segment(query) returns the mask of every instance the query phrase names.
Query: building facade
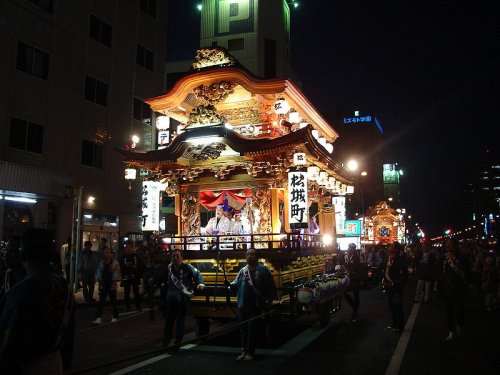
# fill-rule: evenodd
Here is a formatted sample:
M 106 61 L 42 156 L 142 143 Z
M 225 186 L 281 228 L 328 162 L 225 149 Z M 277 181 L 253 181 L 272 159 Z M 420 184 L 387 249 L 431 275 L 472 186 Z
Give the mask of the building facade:
M 97 243 L 100 237 L 106 237 L 113 245 L 124 233 L 140 231 L 141 226 L 141 197 L 139 184 L 129 191 L 125 181 L 123 164 L 114 149 L 129 143 L 133 133 L 142 139 L 137 148 L 152 149 L 156 141 L 151 112 L 144 99 L 163 93 L 167 4 L 166 0 L 96 1 L 19 0 L 0 2 L 0 27 L 3 37 L 0 43 L 0 205 L 0 239 L 4 240 L 30 226 L 43 227 L 54 231 L 59 245 L 71 234 L 74 214 L 77 210 L 76 198 L 80 190 L 83 239 L 90 239 Z

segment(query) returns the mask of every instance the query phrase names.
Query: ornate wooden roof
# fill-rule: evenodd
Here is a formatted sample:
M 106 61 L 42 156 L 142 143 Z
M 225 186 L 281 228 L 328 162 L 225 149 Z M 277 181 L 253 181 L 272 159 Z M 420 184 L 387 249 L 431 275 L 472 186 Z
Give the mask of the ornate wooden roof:
M 218 178 L 245 171 L 253 177 L 264 177 L 285 178 L 287 169 L 291 167 L 294 154 L 300 152 L 306 155 L 306 167 L 315 164 L 344 185 L 352 182 L 348 172 L 334 160 L 331 153 L 333 148 L 331 144 L 338 136 L 337 132 L 328 124 L 296 86 L 288 79 L 260 79 L 238 66 L 234 59 L 219 48 L 199 50 L 192 71 L 178 81 L 172 89 L 164 95 L 146 100 L 154 111 L 170 116 L 183 124 L 184 128 L 164 149 L 145 152 L 125 150 L 118 150 L 127 164 L 154 172 L 158 178 L 192 180 L 209 171 Z M 285 102 L 290 108 L 288 114 L 276 113 L 275 104 Z M 294 113 L 296 120 L 292 120 L 290 113 Z

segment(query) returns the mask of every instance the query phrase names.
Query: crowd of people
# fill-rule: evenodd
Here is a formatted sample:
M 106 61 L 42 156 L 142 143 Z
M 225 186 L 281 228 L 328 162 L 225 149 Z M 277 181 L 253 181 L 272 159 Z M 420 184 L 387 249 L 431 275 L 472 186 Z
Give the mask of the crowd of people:
M 376 288 L 381 288 L 387 293 L 392 317 L 392 323 L 389 328 L 397 332 L 401 332 L 402 328 L 401 316 L 404 316 L 400 302 L 409 271 L 413 273 L 417 281 L 414 299 L 414 303 L 428 303 L 434 298 L 442 298 L 444 302 L 448 334 L 446 338 L 449 342 L 460 335 L 465 323 L 465 299 L 468 294 L 480 298 L 485 312 L 491 312 L 500 308 L 500 252 L 497 244 L 481 240 L 458 240 L 449 238 L 441 242 L 432 243 L 426 240 L 412 246 L 404 247 L 397 243 L 387 246 L 370 247 L 365 254 L 366 261 L 371 267 Z M 395 273 L 394 269 L 400 270 Z
M 491 248 L 481 241 L 459 241 L 448 239 L 440 244 L 424 241 L 414 246 L 404 246 L 397 242 L 384 246 L 368 248 L 362 255 L 354 244 L 350 244 L 346 253 L 339 251 L 333 259 L 335 270 L 342 269 L 349 277 L 349 284 L 343 296 L 351 308 L 352 322 L 357 322 L 360 306 L 360 292 L 364 279 L 362 261 L 370 266 L 376 290 L 385 291 L 391 322 L 386 329 L 399 334 L 405 329 L 403 298 L 410 272 L 415 275 L 416 283 L 414 303 L 428 303 L 438 297 L 443 299 L 448 333 L 445 340 L 453 340 L 460 335 L 465 323 L 465 299 L 468 292 L 481 297 L 487 312 L 499 308 L 500 257 L 496 248 Z M 65 244 L 57 253 L 49 231 L 33 228 L 20 237 L 11 238 L 4 253 L 0 287 L 1 298 L 0 311 L 0 362 L 14 373 L 40 373 L 41 369 L 57 374 L 70 367 L 74 329 L 74 296 L 69 281 L 71 271 L 67 264 L 70 247 Z M 171 252 L 169 261 L 154 260 L 152 249 L 129 240 L 125 242 L 123 255 L 118 257 L 103 238 L 97 251 L 92 251 L 92 242 L 85 241 L 78 258 L 75 273 L 80 283 L 86 303 L 94 303 L 94 285 L 98 285 L 99 294 L 94 325 L 102 324 L 103 308 L 108 297 L 112 308 L 112 323 L 118 322 L 117 289 L 123 288 L 124 303 L 127 310 L 131 309 L 133 302 L 137 311 L 142 311 L 142 303 L 145 295 L 152 311 L 157 293 L 161 288 L 160 301 L 164 311 L 165 325 L 162 342 L 168 348 L 173 337 L 176 349 L 184 337 L 184 324 L 195 289 L 204 290 L 203 274 L 192 265 L 183 261 L 182 251 Z M 258 262 L 259 256 L 257 249 L 251 248 L 246 251 L 246 264 L 233 281 L 226 280 L 227 289 L 236 288 L 238 315 L 240 323 L 242 353 L 235 359 L 246 361 L 254 360 L 258 318 L 270 305 L 276 294 L 272 274 L 266 266 Z M 23 346 L 34 331 L 46 338 L 42 346 Z M 215 220 L 214 229 L 220 223 Z M 41 313 L 50 310 L 50 314 Z

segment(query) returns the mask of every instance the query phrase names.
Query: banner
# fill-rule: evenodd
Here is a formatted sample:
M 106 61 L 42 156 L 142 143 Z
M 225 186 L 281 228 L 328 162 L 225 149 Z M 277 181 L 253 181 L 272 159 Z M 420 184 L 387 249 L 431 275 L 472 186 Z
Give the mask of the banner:
M 290 172 L 288 175 L 289 201 L 288 211 L 289 213 L 289 223 L 292 224 L 308 223 L 308 209 L 307 172 Z
M 143 181 L 142 196 L 142 220 L 143 218 L 142 227 L 142 231 L 158 231 L 159 229 L 160 193 L 163 189 L 164 185 L 159 182 L 155 181 Z

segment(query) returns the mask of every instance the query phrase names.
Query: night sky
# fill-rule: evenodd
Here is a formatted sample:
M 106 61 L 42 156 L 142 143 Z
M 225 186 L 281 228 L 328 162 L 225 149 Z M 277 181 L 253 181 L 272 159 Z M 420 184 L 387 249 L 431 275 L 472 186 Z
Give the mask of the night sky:
M 500 60 L 498 56 L 500 36 L 497 30 L 500 17 L 499 6 L 496 1 L 411 1 L 302 0 L 298 9 L 292 9 L 291 55 L 293 68 L 302 82 L 302 91 L 321 113 L 327 113 L 339 108 L 357 109 L 366 114 L 373 114 L 380 120 L 385 132 L 387 162 L 397 162 L 405 172 L 401 182 L 401 203 L 428 234 L 439 234 L 443 228 L 452 227 L 458 229 L 465 224 L 464 193 L 468 183 L 473 182 L 480 158 L 486 148 L 497 152 L 500 132 L 497 123 Z M 170 14 L 177 13 L 174 21 L 170 23 L 167 56 L 193 56 L 199 42 L 199 15 L 193 10 L 196 1 L 169 0 Z

